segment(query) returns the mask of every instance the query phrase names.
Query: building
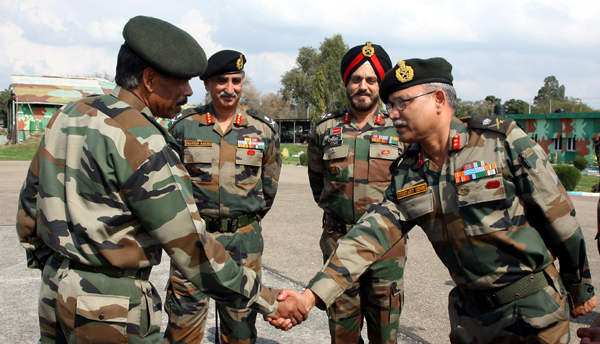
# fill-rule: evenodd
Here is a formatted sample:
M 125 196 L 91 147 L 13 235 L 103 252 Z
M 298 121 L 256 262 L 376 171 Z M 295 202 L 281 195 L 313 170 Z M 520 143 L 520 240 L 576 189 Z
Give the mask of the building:
M 500 115 L 512 119 L 514 119 L 523 128 L 525 132 L 543 148 L 553 162 L 572 163 L 577 156 L 581 156 L 590 161 L 594 158 L 594 154 L 593 142 L 598 139 L 600 131 L 600 112 L 572 113 L 566 113 L 527 114 L 507 115 Z

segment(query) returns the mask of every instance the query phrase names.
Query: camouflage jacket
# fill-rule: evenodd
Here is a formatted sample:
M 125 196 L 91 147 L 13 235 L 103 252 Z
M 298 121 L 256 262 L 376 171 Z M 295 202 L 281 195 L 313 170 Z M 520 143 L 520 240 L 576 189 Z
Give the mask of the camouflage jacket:
M 460 287 L 476 290 L 486 290 L 507 285 L 528 274 L 541 271 L 558 258 L 563 283 L 576 302 L 586 301 L 594 295 L 583 235 L 575 216 L 575 209 L 565 189 L 559 181 L 542 148 L 528 137 L 513 121 L 501 117 L 477 116 L 464 122 L 453 117 L 449 139 L 449 155 L 440 171 L 424 154 L 420 144 L 413 144 L 401 157 L 383 202 L 372 206 L 355 227 L 341 240 L 335 252 L 319 274 L 311 282 L 309 287 L 328 305 L 354 280 L 415 225 L 423 228 L 439 257 L 449 271 L 454 282 Z M 469 164 L 478 162 L 484 166 L 483 174 Z
M 193 201 L 189 177 L 173 148 L 178 149 L 177 145 L 164 129 L 153 120 L 151 112 L 136 96 L 117 86 L 110 95 L 89 97 L 69 104 L 56 113 L 49 122 L 44 137 L 32 162 L 20 196 L 17 218 L 17 231 L 22 245 L 27 248 L 29 267 L 42 267 L 53 251 L 74 261 L 93 266 L 138 269 L 160 264 L 162 248 L 169 254 L 187 278 L 215 299 L 235 307 L 251 307 L 264 314 L 273 314 L 277 307 L 277 292 L 261 286 L 259 279 L 253 270 L 238 267 L 221 244 L 200 234 L 204 231 L 204 224 Z
M 181 159 L 190 175 L 193 185 L 194 198 L 202 215 L 214 217 L 236 217 L 244 214 L 255 213 L 262 218 L 271 208 L 277 189 L 281 166 L 280 145 L 277 124 L 264 113 L 253 110 L 242 111 L 233 118 L 229 130 L 223 134 L 214 114 L 212 103 L 199 108 L 186 109 L 170 124 L 169 131 L 181 147 Z
M 326 213 L 339 221 L 348 224 L 356 223 L 372 203 L 380 202 L 392 176 L 390 169 L 391 164 L 397 159 L 404 149 L 404 144 L 398 141 L 398 136 L 391 119 L 378 111 L 360 130 L 354 117 L 350 114 L 350 110 L 346 109 L 327 114 L 319 119 L 310 135 L 308 147 L 308 170 L 309 180 L 315 201 Z

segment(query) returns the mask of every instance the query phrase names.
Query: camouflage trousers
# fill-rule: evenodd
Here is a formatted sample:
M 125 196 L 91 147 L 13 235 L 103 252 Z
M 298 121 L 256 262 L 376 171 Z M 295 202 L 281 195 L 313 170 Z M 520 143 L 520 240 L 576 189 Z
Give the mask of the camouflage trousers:
M 39 299 L 39 318 L 42 343 L 158 343 L 161 323 L 161 305 L 160 296 L 148 280 L 112 276 L 71 267 L 72 263 L 68 258 L 62 261 L 52 256 L 46 264 L 42 274 L 42 281 Z
M 403 275 L 406 262 L 406 243 L 404 240 L 399 242 L 375 263 L 360 277 L 358 281 L 350 285 L 345 291 L 330 307 L 327 311 L 331 338 L 331 343 L 363 343 L 361 332 L 363 325 L 363 319 L 366 319 L 369 343 L 397 343 L 397 335 L 400 316 L 404 302 L 404 296 Z M 337 242 L 344 234 L 324 228 L 320 243 L 325 262 L 333 252 Z
M 200 343 L 204 336 L 204 330 L 207 318 L 209 303 L 209 298 L 184 277 L 176 266 L 171 262 L 170 277 L 165 304 L 165 310 L 168 314 L 168 323 L 163 343 L 173 344 L 194 343 Z M 260 276 L 262 251 L 264 245 L 259 222 L 255 222 L 239 229 L 234 233 L 224 233 L 218 232 L 205 234 L 214 238 L 222 244 L 239 266 L 251 268 Z M 255 325 L 257 312 L 250 309 L 234 309 L 216 303 L 220 324 L 220 337 L 221 343 L 256 343 L 257 335 Z
M 450 341 L 455 344 L 462 343 L 541 343 L 569 343 L 570 338 L 569 329 L 569 306 L 567 300 L 567 295 L 559 279 L 558 273 L 552 265 L 550 269 L 546 269 L 545 276 L 549 283 L 544 289 L 522 299 L 505 304 L 497 308 L 482 309 L 473 304 L 457 287 L 450 292 L 449 299 L 449 314 L 451 326 Z

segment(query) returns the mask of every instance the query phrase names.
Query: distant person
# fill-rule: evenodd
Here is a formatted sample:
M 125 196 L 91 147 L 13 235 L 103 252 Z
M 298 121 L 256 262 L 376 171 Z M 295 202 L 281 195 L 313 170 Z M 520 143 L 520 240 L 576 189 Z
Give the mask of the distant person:
M 256 272 L 239 267 L 219 242 L 202 234 L 205 226 L 193 200 L 189 177 L 177 155 L 178 145 L 152 117 L 173 118 L 192 94 L 189 79 L 205 71 L 206 59 L 201 46 L 185 31 L 156 18 L 138 16 L 129 20 L 122 31 L 125 39 L 117 57 L 116 87 L 109 95 L 93 96 L 69 103 L 52 117 L 31 165 L 20 195 L 16 226 L 21 243 L 27 251 L 27 266 L 43 270 L 39 301 L 41 343 L 155 343 L 159 341 L 161 321 L 161 302 L 159 294 L 149 281 L 152 266 L 160 264 L 163 249 L 167 252 L 185 276 L 197 287 L 224 304 L 239 308 L 250 307 L 264 314 L 280 318 L 293 317 L 292 323 L 301 322 L 307 313 L 290 298 L 291 304 L 276 303 L 278 292 L 262 286 Z
M 169 130 L 181 147 L 180 157 L 191 177 L 194 199 L 202 217 L 206 223 L 206 235 L 221 243 L 239 266 L 251 268 L 260 276 L 263 247 L 262 227 L 260 222 L 271 208 L 277 191 L 281 166 L 280 145 L 277 125 L 267 114 L 247 108 L 239 104 L 243 92 L 246 58 L 241 52 L 230 50 L 222 50 L 209 57 L 206 71 L 200 76 L 211 98 L 211 102 L 204 106 L 185 110 L 172 123 Z M 203 339 L 209 304 L 208 296 L 187 280 L 173 262 L 165 305 L 169 318 L 165 336 L 165 343 L 199 343 Z M 257 339 L 256 323 L 257 311 L 247 308 L 239 311 L 217 301 L 216 306 L 221 324 L 221 343 L 255 343 Z
M 401 141 L 411 144 L 394 166 L 393 178 L 382 203 L 373 205 L 352 230 L 341 239 L 321 272 L 315 276 L 304 293 L 308 310 L 315 304 L 322 308 L 330 306 L 340 294 L 415 226 L 421 227 L 427 235 L 436 253 L 447 268 L 456 286 L 449 294 L 450 343 L 569 343 L 569 316 L 578 317 L 591 311 L 596 305 L 584 238 L 569 196 L 553 170 L 543 149 L 510 119 L 494 116 L 479 116 L 459 119 L 454 116 L 457 98 L 452 83 L 451 65 L 443 58 L 427 59 L 409 59 L 400 61 L 384 76 L 379 93 L 387 105 Z M 559 260 L 560 272 L 554 265 L 555 258 Z M 570 309 L 568 297 L 575 307 Z
M 391 180 L 390 166 L 400 155 L 404 148 L 388 115 L 379 109 L 379 83 L 392 64 L 389 56 L 381 46 L 368 42 L 363 45 L 355 46 L 346 53 L 341 62 L 341 73 L 350 107 L 327 114 L 317 120 L 310 136 L 308 148 L 308 171 L 310 184 L 315 201 L 323 210 L 323 232 L 320 243 L 324 261 L 332 254 L 338 240 L 350 230 L 373 203 L 380 203 Z M 385 255 L 376 262 L 331 305 L 328 314 L 331 343 L 362 343 L 361 333 L 363 322 L 366 318 L 369 343 L 396 343 L 397 334 L 404 296 L 403 275 L 406 260 L 404 240 L 401 240 Z

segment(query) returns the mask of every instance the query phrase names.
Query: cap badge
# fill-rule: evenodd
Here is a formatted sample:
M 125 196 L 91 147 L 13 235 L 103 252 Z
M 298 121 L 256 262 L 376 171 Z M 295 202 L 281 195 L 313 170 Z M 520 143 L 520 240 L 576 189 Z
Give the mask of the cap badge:
M 241 53 L 240 56 L 236 63 L 236 68 L 237 66 L 238 70 L 241 70 L 242 69 L 244 65 L 243 56 Z
M 362 53 L 364 56 L 369 58 L 374 55 L 374 49 L 371 42 L 366 42 L 366 44 L 362 49 Z
M 398 63 L 398 68 L 396 71 L 396 76 L 398 80 L 399 81 L 403 83 L 407 82 L 412 80 L 414 76 L 414 71 L 412 67 L 406 65 L 404 60 L 403 60 L 399 62 Z

